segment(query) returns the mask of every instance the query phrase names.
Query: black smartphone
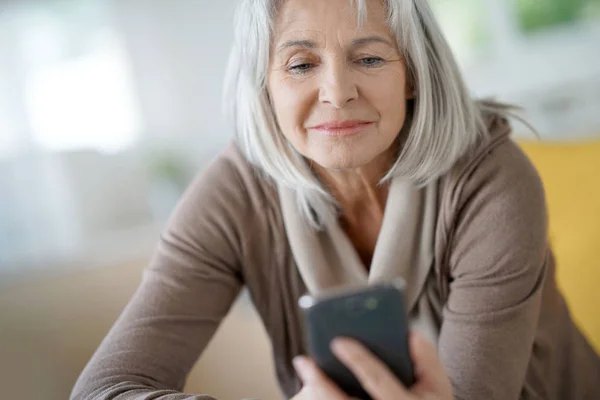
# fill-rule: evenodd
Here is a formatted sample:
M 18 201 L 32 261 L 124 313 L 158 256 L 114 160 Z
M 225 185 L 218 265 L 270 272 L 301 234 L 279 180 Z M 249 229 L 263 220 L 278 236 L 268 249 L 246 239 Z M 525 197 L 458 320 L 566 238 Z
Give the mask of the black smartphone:
M 383 284 L 357 288 L 335 290 L 316 297 L 305 295 L 298 301 L 304 316 L 305 337 L 308 354 L 335 383 L 351 397 L 367 400 L 372 399 L 351 372 L 335 357 L 330 348 L 331 341 L 337 337 L 348 337 L 359 341 L 387 365 L 390 369 L 407 388 L 414 384 L 414 372 L 408 346 L 408 322 L 403 295 L 403 284 L 398 282 L 391 284 Z

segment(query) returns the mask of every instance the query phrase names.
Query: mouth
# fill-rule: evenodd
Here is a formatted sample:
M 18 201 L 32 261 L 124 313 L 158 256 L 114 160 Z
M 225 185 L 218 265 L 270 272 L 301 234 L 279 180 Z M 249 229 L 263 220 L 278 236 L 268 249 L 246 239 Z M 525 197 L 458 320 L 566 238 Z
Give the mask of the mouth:
M 375 123 L 370 121 L 356 120 L 349 120 L 345 121 L 331 121 L 318 125 L 307 128 L 328 136 L 343 137 L 352 136 L 360 133 L 370 126 Z

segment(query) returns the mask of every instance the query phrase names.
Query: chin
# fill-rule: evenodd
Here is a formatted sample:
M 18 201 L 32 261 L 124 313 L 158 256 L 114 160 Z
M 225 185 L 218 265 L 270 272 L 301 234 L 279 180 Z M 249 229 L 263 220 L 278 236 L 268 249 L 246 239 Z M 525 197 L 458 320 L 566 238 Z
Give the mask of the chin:
M 336 170 L 352 169 L 364 166 L 370 163 L 376 157 L 370 157 L 362 152 L 358 152 L 358 154 L 353 154 L 354 152 L 340 154 L 322 153 L 319 152 L 313 156 L 307 157 L 323 168 L 327 169 Z

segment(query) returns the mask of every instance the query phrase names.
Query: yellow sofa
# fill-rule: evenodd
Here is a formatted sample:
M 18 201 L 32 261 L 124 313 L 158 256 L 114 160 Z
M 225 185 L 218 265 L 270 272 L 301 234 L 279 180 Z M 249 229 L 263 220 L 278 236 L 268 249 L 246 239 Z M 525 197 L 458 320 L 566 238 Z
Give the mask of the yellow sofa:
M 600 353 L 600 140 L 582 143 L 556 143 L 540 141 L 520 141 L 519 143 L 535 165 L 540 174 L 546 190 L 550 221 L 550 239 L 557 259 L 557 279 L 569 305 L 575 320 L 596 349 Z

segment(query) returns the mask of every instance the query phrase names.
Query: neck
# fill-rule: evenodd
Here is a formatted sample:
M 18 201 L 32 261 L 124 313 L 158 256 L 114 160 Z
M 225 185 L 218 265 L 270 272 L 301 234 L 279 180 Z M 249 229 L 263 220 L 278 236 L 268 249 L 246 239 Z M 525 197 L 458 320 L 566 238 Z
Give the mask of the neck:
M 315 166 L 315 170 L 323 183 L 326 185 L 337 201 L 341 208 L 340 224 L 354 246 L 364 265 L 369 268 L 382 224 L 388 193 L 388 185 L 378 184 L 393 164 L 393 151 L 388 151 L 369 164 L 356 169 L 334 170 L 325 169 Z
M 388 184 L 380 184 L 381 179 L 386 175 L 393 163 L 393 150 L 389 150 L 378 157 L 368 164 L 357 168 L 336 170 L 328 169 L 315 165 L 314 168 L 320 179 L 330 191 L 340 206 L 343 219 L 349 222 L 365 214 L 383 214 L 388 192 Z

